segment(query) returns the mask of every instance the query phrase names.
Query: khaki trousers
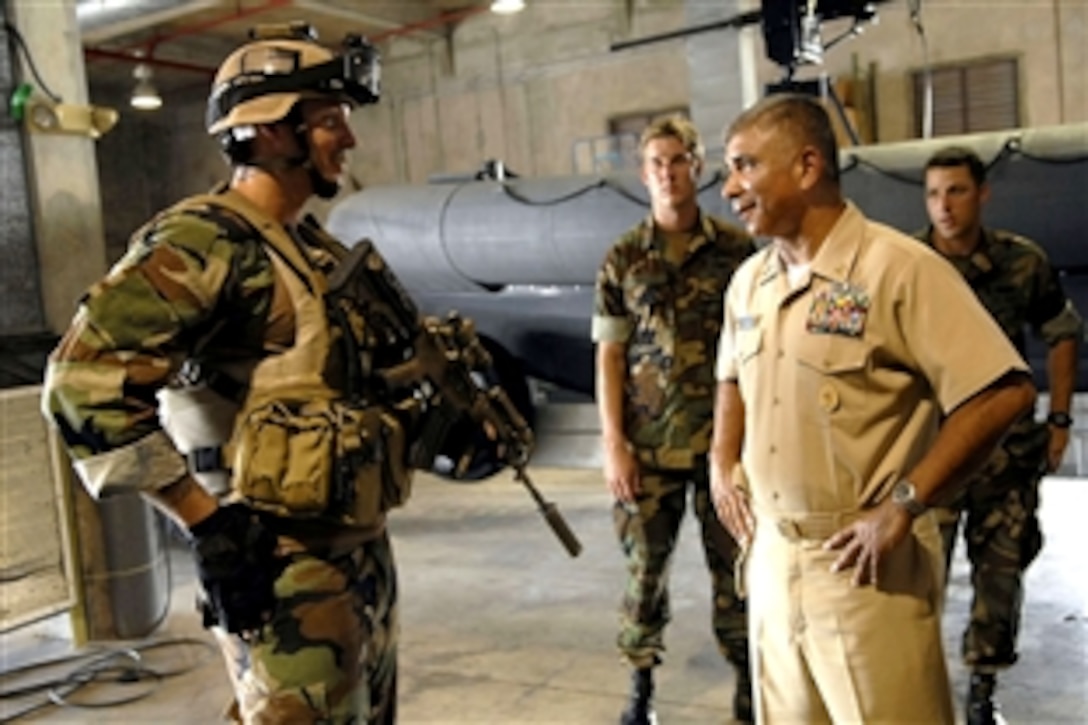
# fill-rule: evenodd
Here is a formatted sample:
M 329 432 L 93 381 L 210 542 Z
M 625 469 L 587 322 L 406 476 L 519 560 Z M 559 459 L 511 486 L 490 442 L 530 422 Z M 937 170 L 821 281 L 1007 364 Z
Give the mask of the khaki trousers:
M 878 586 L 854 587 L 850 581 L 851 571 L 832 573 L 829 569 L 839 553 L 821 550 L 822 541 L 843 522 L 836 517 L 822 522 L 811 516 L 777 517 L 760 514 L 746 570 L 757 722 L 773 725 L 780 723 L 954 723 L 953 704 L 941 640 L 940 619 L 943 565 L 939 532 L 932 514 L 918 518 L 911 534 L 881 562 Z

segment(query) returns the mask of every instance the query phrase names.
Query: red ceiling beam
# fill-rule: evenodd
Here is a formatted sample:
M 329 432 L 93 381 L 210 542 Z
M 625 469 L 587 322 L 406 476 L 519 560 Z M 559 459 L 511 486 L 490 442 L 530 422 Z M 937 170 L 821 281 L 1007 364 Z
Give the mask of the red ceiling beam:
M 221 25 L 291 5 L 294 0 L 267 0 L 263 4 L 225 14 L 211 20 L 180 27 L 167 34 L 154 36 L 147 41 L 118 50 L 90 47 L 84 49 L 85 58 L 93 59 L 105 59 L 138 63 L 214 76 L 216 68 L 158 58 L 153 55 L 155 48 L 160 44 L 182 37 L 207 31 Z M 487 4 L 471 6 L 443 13 L 417 22 L 407 24 L 370 36 L 369 41 L 376 43 L 380 41 L 442 26 L 448 26 L 483 12 L 487 12 Z
M 281 8 L 291 6 L 294 0 L 266 0 L 260 5 L 239 9 L 204 22 L 181 26 L 167 34 L 157 35 L 141 43 L 125 46 L 118 50 L 89 47 L 84 49 L 85 57 L 92 59 L 98 58 L 125 61 L 205 74 L 214 75 L 216 69 L 187 63 L 162 59 L 154 57 L 154 50 L 159 44 L 190 35 L 198 34 L 222 25 Z
M 178 28 L 164 35 L 157 35 L 148 41 L 149 50 L 153 50 L 155 45 L 189 35 L 199 34 L 224 24 L 237 21 L 273 10 L 293 5 L 293 0 L 266 0 L 263 4 L 247 8 L 242 8 L 201 23 L 196 23 Z
M 186 63 L 176 63 L 172 61 L 157 62 L 153 57 L 154 49 L 165 42 L 190 35 L 204 33 L 213 28 L 273 10 L 290 7 L 294 0 L 266 0 L 262 4 L 249 8 L 244 8 L 212 18 L 212 20 L 174 28 L 169 34 L 154 36 L 146 40 L 111 50 L 100 48 L 84 48 L 84 55 L 91 58 L 110 58 L 114 60 L 130 60 L 137 63 L 142 62 L 161 65 L 184 71 Z M 203 72 L 202 66 L 194 65 L 189 70 Z
M 142 55 L 136 51 L 117 51 L 90 47 L 84 49 L 85 58 L 96 59 L 103 59 L 145 64 L 158 67 L 203 74 L 211 77 L 217 72 L 216 68 Z
M 477 14 L 488 11 L 487 5 L 476 5 L 457 10 L 444 12 L 438 15 L 413 23 L 409 23 L 399 27 L 370 36 L 369 41 L 376 43 L 391 38 L 406 35 L 440 26 L 450 25 Z

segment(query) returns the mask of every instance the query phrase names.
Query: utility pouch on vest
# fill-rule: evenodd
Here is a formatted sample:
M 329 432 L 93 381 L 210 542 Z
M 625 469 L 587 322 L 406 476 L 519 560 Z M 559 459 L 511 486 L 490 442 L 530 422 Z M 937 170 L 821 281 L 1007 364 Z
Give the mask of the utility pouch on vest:
M 406 502 L 411 492 L 411 473 L 406 464 L 406 435 L 401 422 L 384 408 L 376 406 L 357 408 L 334 403 L 338 422 L 337 448 L 335 454 L 334 489 L 337 493 L 337 506 L 347 513 L 353 522 L 367 524 L 377 520 L 380 515 Z
M 276 400 L 252 410 L 242 421 L 233 446 L 234 489 L 252 505 L 282 516 L 321 517 L 364 526 L 379 524 L 382 513 L 405 502 L 410 494 L 410 475 L 404 464 L 405 435 L 397 419 L 380 407 L 355 408 L 340 401 L 316 400 L 299 405 Z

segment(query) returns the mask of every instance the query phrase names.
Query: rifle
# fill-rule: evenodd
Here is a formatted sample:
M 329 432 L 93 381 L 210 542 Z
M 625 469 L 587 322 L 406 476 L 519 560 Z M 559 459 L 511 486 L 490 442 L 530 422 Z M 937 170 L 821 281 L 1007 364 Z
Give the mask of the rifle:
M 533 432 L 504 389 L 489 377 L 493 359 L 476 334 L 473 322 L 452 311 L 445 320 L 423 316 L 370 239 L 362 239 L 348 252 L 328 279 L 327 303 L 333 316 L 344 320 L 354 312 L 362 318 L 352 329 L 364 328 L 369 345 L 349 351 L 349 391 L 363 388 L 362 377 L 379 382 L 379 396 L 389 402 L 410 398 L 423 408 L 409 455 L 410 466 L 430 470 L 439 456 L 450 454 L 455 457 L 454 478 L 464 474 L 474 452 L 457 430 L 466 415 L 496 443 L 499 457 L 515 471 L 515 479 L 526 487 L 551 529 L 572 557 L 579 555 L 582 546 L 553 503 L 547 502 L 529 478 L 526 468 L 534 446 Z M 345 339 L 350 345 L 353 335 L 346 329 Z

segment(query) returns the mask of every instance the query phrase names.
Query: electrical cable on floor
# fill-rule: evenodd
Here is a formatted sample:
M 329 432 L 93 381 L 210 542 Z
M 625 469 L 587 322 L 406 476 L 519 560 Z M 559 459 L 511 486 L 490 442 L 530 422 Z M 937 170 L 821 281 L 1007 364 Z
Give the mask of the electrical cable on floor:
M 49 705 L 83 709 L 97 709 L 121 706 L 144 698 L 154 693 L 163 680 L 186 673 L 202 665 L 218 651 L 211 642 L 193 637 L 176 637 L 149 641 L 115 648 L 95 647 L 86 651 L 31 663 L 27 665 L 0 672 L 0 705 L 17 698 L 39 695 L 40 700 L 14 713 L 8 713 L 5 708 L 0 711 L 0 723 L 9 723 Z M 168 668 L 153 666 L 146 661 L 148 653 L 174 647 L 198 647 L 204 651 L 193 662 Z M 142 685 L 136 692 L 130 690 L 114 698 L 79 701 L 74 695 L 84 687 L 111 684 L 128 688 L 134 685 Z M 6 683 L 35 671 L 82 661 L 86 661 L 65 674 L 13 687 L 1 687 Z M 180 661 L 180 657 L 172 656 L 167 661 Z

